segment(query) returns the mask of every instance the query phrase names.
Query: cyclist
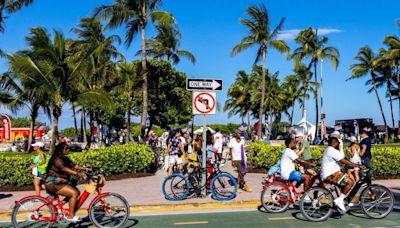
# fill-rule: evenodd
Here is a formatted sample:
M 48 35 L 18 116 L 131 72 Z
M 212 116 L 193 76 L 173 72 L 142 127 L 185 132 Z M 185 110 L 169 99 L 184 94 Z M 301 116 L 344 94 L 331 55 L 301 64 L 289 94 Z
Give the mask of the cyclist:
M 339 139 L 335 137 L 330 137 L 328 141 L 329 145 L 327 149 L 324 151 L 322 160 L 321 169 L 321 179 L 328 183 L 332 183 L 338 185 L 342 188 L 342 192 L 339 197 L 334 200 L 334 202 L 341 210 L 345 212 L 346 208 L 344 202 L 346 196 L 354 185 L 354 181 L 349 178 L 347 174 L 341 172 L 340 162 L 350 167 L 361 167 L 363 170 L 365 167 L 351 162 L 345 159 L 345 154 L 339 151 L 340 147 Z
M 45 186 L 48 191 L 55 194 L 65 196 L 69 201 L 69 213 L 66 219 L 72 222 L 76 222 L 81 221 L 79 217 L 75 215 L 75 208 L 78 197 L 80 193 L 76 186 L 76 182 L 74 185 L 70 179 L 71 175 L 76 175 L 84 179 L 87 178 L 85 174 L 76 170 L 84 170 L 88 171 L 91 170 L 87 167 L 77 165 L 70 160 L 67 156 L 70 150 L 69 146 L 64 142 L 57 144 L 54 152 L 49 161 L 46 171 L 47 177 Z
M 283 151 L 283 153 L 281 161 L 281 173 L 282 179 L 289 181 L 296 181 L 298 186 L 299 185 L 304 182 L 304 191 L 308 190 L 312 185 L 316 179 L 312 176 L 308 174 L 303 174 L 300 172 L 295 170 L 295 162 L 299 163 L 303 165 L 306 165 L 314 167 L 317 165 L 314 163 L 300 159 L 298 155 L 295 153 L 294 149 L 296 149 L 296 143 L 295 139 L 291 138 L 289 138 L 285 140 L 285 144 L 287 148 Z
M 305 138 L 303 133 L 300 132 L 296 134 L 296 140 L 299 145 L 299 149 L 300 151 L 296 154 L 300 155 L 301 154 L 302 155 L 302 159 L 306 161 L 311 161 L 313 158 L 311 152 L 310 146 L 308 140 L 306 139 Z M 318 174 L 313 170 L 312 170 L 310 166 L 306 165 L 304 165 L 299 167 L 299 169 L 301 173 L 307 173 L 313 175 L 311 176 L 315 176 Z

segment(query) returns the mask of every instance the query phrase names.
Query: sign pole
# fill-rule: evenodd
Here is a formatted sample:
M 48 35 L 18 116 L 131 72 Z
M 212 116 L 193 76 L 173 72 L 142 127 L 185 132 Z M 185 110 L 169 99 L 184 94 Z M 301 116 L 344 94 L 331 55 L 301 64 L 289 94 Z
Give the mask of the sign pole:
M 203 143 L 202 148 L 203 146 L 202 161 L 202 167 L 204 171 L 202 173 L 202 185 L 200 186 L 204 186 L 206 185 L 207 171 L 206 167 L 207 155 L 207 150 L 206 152 L 207 144 L 207 132 L 206 119 L 206 115 L 203 115 Z M 206 197 L 207 192 L 207 188 L 204 188 L 202 194 L 203 197 Z

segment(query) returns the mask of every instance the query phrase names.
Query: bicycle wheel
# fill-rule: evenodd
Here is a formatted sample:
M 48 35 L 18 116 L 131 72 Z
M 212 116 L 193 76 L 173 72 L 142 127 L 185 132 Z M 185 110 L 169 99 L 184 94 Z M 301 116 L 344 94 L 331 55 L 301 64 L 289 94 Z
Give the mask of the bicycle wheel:
M 393 210 L 394 204 L 394 197 L 392 192 L 387 188 L 383 186 L 379 185 L 371 185 L 362 191 L 361 196 L 360 203 L 363 211 L 368 217 L 376 219 L 380 219 L 385 217 Z
M 118 194 L 114 193 L 104 194 L 94 200 L 92 205 L 89 209 L 89 217 L 92 223 L 97 227 L 112 227 L 114 228 L 121 227 L 125 224 L 129 217 L 130 211 L 128 203 L 124 197 Z
M 290 194 L 289 190 L 284 184 L 276 182 L 273 182 L 267 186 L 261 193 L 261 203 L 264 209 L 269 212 L 272 213 L 280 213 L 286 211 L 290 204 Z
M 330 217 L 333 212 L 334 204 L 334 200 L 333 196 L 327 189 L 319 187 L 314 187 L 304 192 L 300 200 L 300 210 L 304 218 L 310 221 L 317 222 L 326 220 Z
M 165 178 L 165 179 L 162 185 L 162 189 L 164 196 L 167 200 L 174 201 L 182 200 L 186 198 L 188 194 L 189 190 L 189 186 L 188 181 L 183 175 L 175 173 Z
M 212 179 L 212 180 L 210 188 L 212 195 L 214 198 L 220 201 L 225 201 L 233 199 L 236 195 L 237 188 L 237 184 L 235 179 L 231 174 L 227 173 L 221 173 L 217 175 Z
M 51 227 L 56 220 L 55 212 L 54 207 L 51 202 L 41 197 L 36 196 L 32 196 L 25 199 L 16 204 L 13 209 L 12 214 L 12 223 L 16 228 L 31 227 Z

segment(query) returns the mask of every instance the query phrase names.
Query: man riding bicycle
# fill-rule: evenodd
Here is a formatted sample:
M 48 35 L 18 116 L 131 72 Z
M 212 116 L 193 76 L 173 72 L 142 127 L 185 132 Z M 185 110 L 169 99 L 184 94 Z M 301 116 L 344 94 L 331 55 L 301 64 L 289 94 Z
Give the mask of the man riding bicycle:
M 344 200 L 346 196 L 350 191 L 354 184 L 354 182 L 345 173 L 341 172 L 341 168 L 340 165 L 341 163 L 354 168 L 356 167 L 360 167 L 365 170 L 365 166 L 361 166 L 353 163 L 345 159 L 344 153 L 339 151 L 340 145 L 338 138 L 334 137 L 330 137 L 328 142 L 329 146 L 324 152 L 322 160 L 321 169 L 321 177 L 323 181 L 334 184 L 339 185 L 341 188 L 342 192 L 339 197 L 334 200 L 334 202 L 342 211 L 346 211 L 346 206 L 345 208 Z
M 311 175 L 307 174 L 303 174 L 300 172 L 295 170 L 295 162 L 299 163 L 303 165 L 306 165 L 314 167 L 317 165 L 314 163 L 300 159 L 298 155 L 294 152 L 294 149 L 296 149 L 296 143 L 295 139 L 291 138 L 289 138 L 285 140 L 285 144 L 287 148 L 283 151 L 283 153 L 281 161 L 281 173 L 282 179 L 289 181 L 296 181 L 298 186 L 299 185 L 304 182 L 304 191 L 308 190 L 312 185 L 315 180 Z

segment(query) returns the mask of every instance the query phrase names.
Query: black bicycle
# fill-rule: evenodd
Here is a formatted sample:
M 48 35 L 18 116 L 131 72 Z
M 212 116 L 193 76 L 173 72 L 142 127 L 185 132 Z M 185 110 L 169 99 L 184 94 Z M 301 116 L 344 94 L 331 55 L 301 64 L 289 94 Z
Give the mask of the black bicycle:
M 360 170 L 361 179 L 357 182 L 344 201 L 348 210 L 350 208 L 349 204 L 354 199 L 356 200 L 357 193 L 361 190 L 361 194 L 359 196 L 358 201 L 364 214 L 373 219 L 381 219 L 390 214 L 394 206 L 394 195 L 387 187 L 380 185 L 371 183 L 371 179 L 369 175 L 366 175 L 367 170 Z M 331 216 L 334 211 L 337 211 L 343 214 L 343 213 L 334 203 L 334 199 L 341 194 L 339 185 L 324 183 L 320 186 L 311 188 L 304 193 L 300 200 L 300 209 L 304 218 L 310 221 L 317 222 L 326 220 Z M 309 198 L 306 199 L 307 195 Z
M 162 190 L 164 195 L 167 200 L 176 201 L 185 199 L 191 196 L 195 197 L 200 196 L 204 189 L 209 189 L 214 199 L 221 201 L 231 200 L 236 196 L 237 186 L 236 180 L 230 173 L 224 172 L 219 169 L 220 164 L 217 162 L 213 164 L 209 162 L 207 168 L 201 168 L 200 164 L 188 171 L 188 173 L 183 175 L 179 173 L 172 174 L 165 179 L 162 185 Z M 207 177 L 205 184 L 202 186 L 201 180 L 202 176 L 205 172 Z

